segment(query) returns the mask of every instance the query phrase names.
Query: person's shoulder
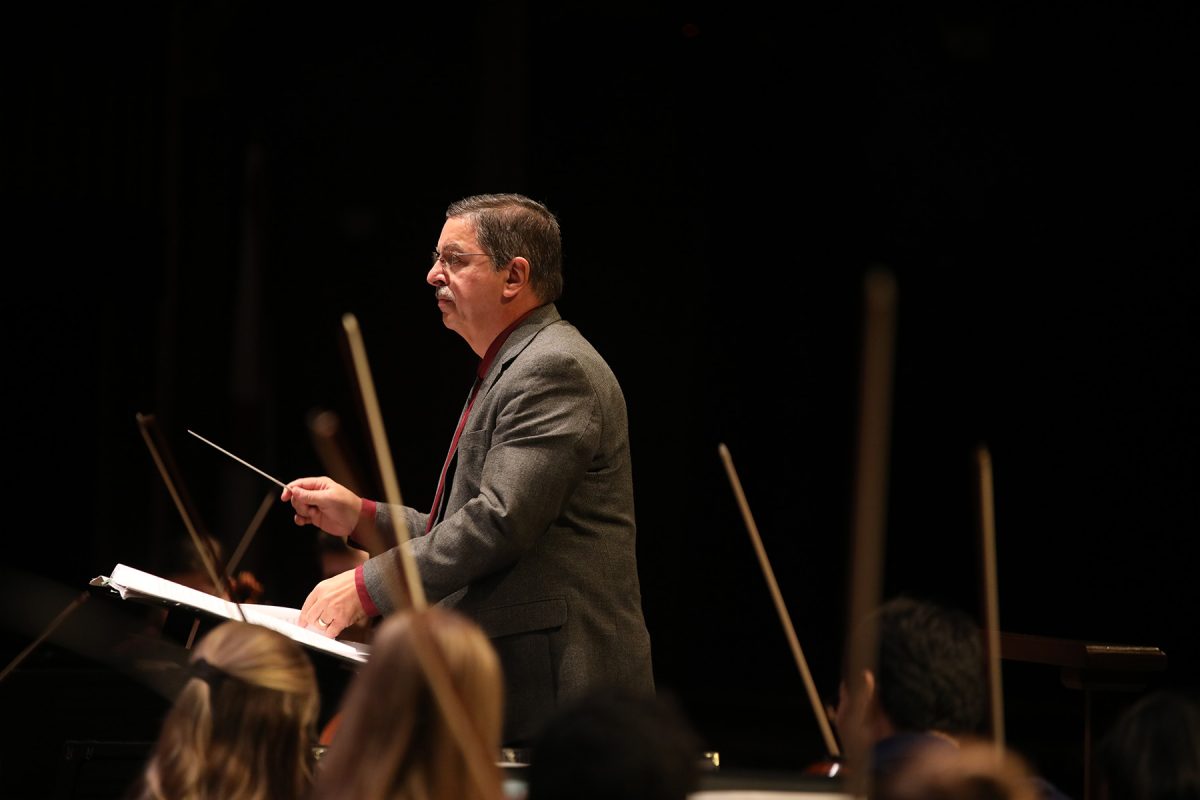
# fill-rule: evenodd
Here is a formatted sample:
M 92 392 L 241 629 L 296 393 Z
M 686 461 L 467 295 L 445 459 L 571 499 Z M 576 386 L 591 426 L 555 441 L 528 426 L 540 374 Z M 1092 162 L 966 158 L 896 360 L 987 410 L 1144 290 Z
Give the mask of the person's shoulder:
M 533 386 L 557 387 L 551 390 L 556 396 L 562 387 L 573 387 L 605 402 L 624 402 L 619 382 L 613 370 L 600 353 L 569 323 L 559 322 L 542 329 L 505 368 L 506 382 L 511 386 L 519 386 L 524 394 Z
M 597 350 L 576 326 L 563 318 L 555 318 L 545 322 L 532 337 L 526 349 L 541 357 L 552 358 L 560 358 L 564 360 L 583 360 L 603 362 L 603 358 Z
M 548 379 L 584 381 L 594 387 L 611 386 L 616 383 L 615 374 L 603 356 L 575 325 L 560 316 L 552 303 L 534 312 L 529 319 L 538 327 L 510 353 L 504 369 L 510 378 L 522 380 L 527 378 L 533 380 Z

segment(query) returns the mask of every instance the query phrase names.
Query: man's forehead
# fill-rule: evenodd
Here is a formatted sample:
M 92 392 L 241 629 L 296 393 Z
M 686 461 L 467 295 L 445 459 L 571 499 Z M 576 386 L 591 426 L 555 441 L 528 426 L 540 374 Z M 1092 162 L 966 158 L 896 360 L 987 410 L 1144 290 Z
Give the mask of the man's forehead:
M 439 243 L 442 248 L 453 245 L 463 246 L 476 244 L 475 226 L 470 220 L 464 217 L 455 217 L 447 219 L 440 236 Z

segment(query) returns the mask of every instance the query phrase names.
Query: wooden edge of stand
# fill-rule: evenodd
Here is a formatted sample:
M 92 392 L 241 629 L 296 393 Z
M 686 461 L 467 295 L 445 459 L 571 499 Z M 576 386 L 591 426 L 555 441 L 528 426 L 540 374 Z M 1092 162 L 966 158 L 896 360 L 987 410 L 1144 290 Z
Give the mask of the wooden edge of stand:
M 1003 660 L 1046 664 L 1065 669 L 1111 673 L 1132 672 L 1140 673 L 1165 671 L 1167 664 L 1167 656 L 1159 647 L 1118 645 L 1022 634 L 1000 632 L 1000 654 Z

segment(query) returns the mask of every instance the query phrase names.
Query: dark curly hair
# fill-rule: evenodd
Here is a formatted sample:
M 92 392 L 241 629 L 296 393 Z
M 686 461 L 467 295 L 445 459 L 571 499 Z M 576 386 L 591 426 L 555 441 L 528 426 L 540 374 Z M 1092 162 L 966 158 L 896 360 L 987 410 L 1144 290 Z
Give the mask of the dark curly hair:
M 973 619 L 963 612 L 928 601 L 902 596 L 884 602 L 876 611 L 879 640 L 878 662 L 876 674 L 880 705 L 898 730 L 919 731 L 937 730 L 949 734 L 980 733 L 985 722 L 987 697 L 985 665 L 981 632 Z

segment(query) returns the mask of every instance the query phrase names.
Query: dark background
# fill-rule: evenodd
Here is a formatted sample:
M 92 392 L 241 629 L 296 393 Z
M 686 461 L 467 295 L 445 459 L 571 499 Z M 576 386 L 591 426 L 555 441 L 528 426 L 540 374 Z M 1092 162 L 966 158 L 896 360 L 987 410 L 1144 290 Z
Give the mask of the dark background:
M 343 440 L 376 497 L 381 495 L 342 343 L 341 315 L 359 318 L 405 501 L 426 507 L 475 362 L 464 341 L 443 328 L 424 277 L 448 202 L 481 191 L 520 191 L 548 203 L 564 227 L 566 291 L 559 306 L 608 359 L 626 391 L 633 442 L 643 597 L 660 688 L 677 696 L 708 744 L 731 766 L 793 769 L 823 756 L 822 740 L 716 450 L 728 444 L 819 690 L 834 699 L 848 596 L 865 273 L 882 264 L 898 285 L 884 595 L 908 592 L 979 613 L 980 566 L 971 455 L 986 444 L 994 462 L 1001 626 L 1007 631 L 1164 649 L 1170 666 L 1157 683 L 1196 687 L 1200 657 L 1195 639 L 1198 358 L 1197 6 L 1186 3 L 929 4 L 881 11 L 854 4 L 819 10 L 752 3 L 450 4 L 428 7 L 164 2 L 9 11 L 3 30 L 3 196 L 10 548 L 5 664 L 92 578 L 122 563 L 161 573 L 185 533 L 134 423 L 137 412 L 156 415 L 204 523 L 232 550 L 271 484 L 186 435 L 191 428 L 284 480 L 323 472 L 306 421 L 323 408 L 341 416 Z M 162 700 L 95 669 L 96 655 L 71 644 L 81 630 L 104 630 L 105 599 L 78 615 L 0 688 L 23 727 L 6 749 L 9 776 L 56 757 L 61 739 L 153 739 Z M 1010 743 L 1076 794 L 1083 702 L 1051 669 L 1006 668 Z M 298 606 L 317 578 L 316 539 L 280 505 L 269 514 L 244 562 L 267 586 L 267 602 Z

